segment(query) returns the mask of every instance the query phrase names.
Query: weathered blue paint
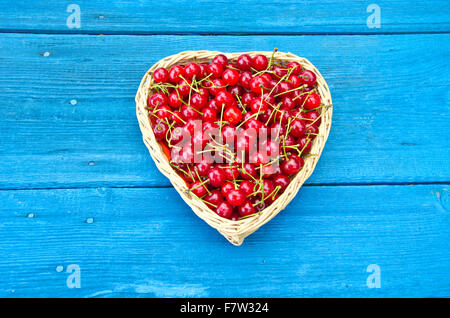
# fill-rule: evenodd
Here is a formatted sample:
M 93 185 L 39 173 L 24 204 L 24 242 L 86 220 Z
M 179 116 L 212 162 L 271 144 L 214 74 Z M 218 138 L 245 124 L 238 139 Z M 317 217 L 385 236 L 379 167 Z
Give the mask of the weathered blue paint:
M 450 297 L 450 234 L 449 96 L 450 14 L 446 0 L 412 4 L 408 1 L 377 1 L 382 13 L 381 29 L 369 29 L 366 24 L 368 1 L 289 2 L 269 1 L 260 4 L 240 0 L 239 5 L 222 2 L 171 1 L 145 4 L 134 1 L 80 1 L 82 28 L 68 30 L 66 6 L 45 1 L 22 2 L 0 1 L 0 230 L 0 296 L 13 297 L 240 297 L 321 297 L 328 296 L 379 297 Z M 160 58 L 183 50 L 206 49 L 226 51 L 271 50 L 275 47 L 309 58 L 321 71 L 331 87 L 334 104 L 334 120 L 331 134 L 315 173 L 283 213 L 248 238 L 240 248 L 231 245 L 191 212 L 155 167 L 142 143 L 135 117 L 134 95 L 143 73 Z M 381 271 L 381 288 L 369 288 L 366 283 L 370 264 L 377 264 Z M 79 268 L 81 288 L 68 288 L 66 280 Z M 104 33 L 112 35 L 82 35 L 69 33 Z M 228 34 L 221 36 L 200 36 L 205 33 Z

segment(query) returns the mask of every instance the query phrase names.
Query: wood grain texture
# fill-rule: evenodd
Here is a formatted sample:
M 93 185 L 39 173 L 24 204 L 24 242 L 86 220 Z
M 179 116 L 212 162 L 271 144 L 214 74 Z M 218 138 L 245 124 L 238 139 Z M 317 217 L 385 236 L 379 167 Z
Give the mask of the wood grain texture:
M 81 0 L 74 2 L 81 7 L 81 29 L 69 29 L 66 24 L 66 20 L 70 13 L 65 12 L 70 2 L 60 2 L 40 0 L 34 1 L 13 1 L 3 0 L 0 3 L 0 29 L 4 31 L 17 32 L 73 32 L 149 34 L 160 33 L 244 34 L 253 33 L 291 34 L 306 33 L 363 33 L 398 32 L 450 32 L 450 8 L 446 0 L 419 1 L 397 0 L 379 0 L 375 2 L 381 8 L 381 28 L 368 28 L 366 21 L 372 12 L 367 13 L 367 6 L 373 2 L 363 1 L 342 1 L 338 0 L 316 1 L 287 1 L 273 0 L 261 2 L 257 1 L 137 1 L 129 0 L 95 1 Z
M 307 183 L 318 184 L 448 182 L 450 174 L 449 157 L 450 102 L 449 83 L 445 74 L 449 73 L 450 35 L 304 36 L 281 37 L 273 36 L 234 37 L 230 36 L 114 36 L 58 35 L 4 35 L 0 36 L 0 62 L 2 111 L 0 115 L 0 189 L 32 188 L 120 186 L 169 186 L 168 182 L 156 169 L 142 142 L 135 116 L 134 96 L 141 78 L 150 65 L 165 56 L 187 49 L 210 49 L 226 51 L 270 50 L 275 47 L 306 57 L 319 68 L 329 84 L 335 106 L 332 131 L 324 152 L 316 170 Z
M 241 247 L 233 246 L 191 212 L 173 189 L 113 189 L 109 188 L 87 189 L 0 191 L 0 296 L 13 297 L 182 297 L 347 297 L 450 297 L 450 255 L 448 251 L 450 216 L 449 185 L 418 185 L 413 186 L 309 186 L 302 188 L 299 194 L 285 210 L 247 239 Z M 78 264 L 81 270 L 81 289 L 66 288 L 66 267 L 71 264 Z M 369 289 L 365 283 L 369 274 L 365 271 L 369 264 L 378 264 L 381 270 L 381 289 Z M 63 266 L 63 273 L 56 270 L 57 266 Z

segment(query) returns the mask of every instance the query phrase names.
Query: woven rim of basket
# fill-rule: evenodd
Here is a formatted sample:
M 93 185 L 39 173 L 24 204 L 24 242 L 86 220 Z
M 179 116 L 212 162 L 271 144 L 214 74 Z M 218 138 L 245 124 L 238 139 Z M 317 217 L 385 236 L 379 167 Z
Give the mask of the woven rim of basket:
M 236 221 L 229 220 L 219 216 L 197 197 L 188 193 L 185 181 L 174 171 L 162 149 L 161 145 L 157 142 L 152 130 L 147 109 L 147 98 L 150 92 L 150 88 L 153 83 L 152 74 L 155 69 L 162 67 L 168 69 L 175 64 L 185 64 L 192 61 L 200 63 L 209 62 L 218 54 L 223 54 L 230 60 L 235 60 L 242 54 L 248 54 L 252 56 L 262 54 L 270 58 L 274 52 L 264 51 L 256 51 L 236 53 L 227 53 L 204 50 L 200 51 L 186 51 L 163 58 L 152 66 L 143 77 L 136 95 L 136 107 L 137 117 L 143 136 L 143 140 L 149 151 L 157 167 L 170 181 L 183 200 L 191 207 L 195 214 L 221 233 L 229 241 L 235 245 L 241 245 L 245 237 L 251 234 L 278 214 L 295 196 L 300 188 L 312 173 L 318 161 L 328 137 L 332 121 L 332 99 L 327 83 L 315 66 L 306 59 L 290 53 L 276 52 L 273 60 L 285 63 L 295 61 L 299 63 L 306 69 L 313 71 L 317 77 L 317 90 L 323 104 L 330 106 L 322 109 L 321 124 L 319 128 L 319 135 L 313 140 L 311 153 L 318 155 L 306 157 L 303 169 L 293 178 L 285 191 L 280 195 L 278 199 L 258 214 Z

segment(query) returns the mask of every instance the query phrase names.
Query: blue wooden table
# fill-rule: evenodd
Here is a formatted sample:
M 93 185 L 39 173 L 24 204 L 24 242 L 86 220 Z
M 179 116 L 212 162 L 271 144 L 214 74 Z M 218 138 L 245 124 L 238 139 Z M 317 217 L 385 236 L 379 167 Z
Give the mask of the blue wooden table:
M 352 1 L 135 1 L 129 0 L 17 1 L 0 0 L 0 296 L 13 297 L 421 297 L 450 297 L 450 81 L 450 6 L 447 0 L 419 1 L 400 0 Z M 180 51 L 203 49 L 226 51 L 271 50 L 275 47 L 306 57 L 317 66 L 329 83 L 334 103 L 333 127 L 323 155 L 313 175 L 285 211 L 248 238 L 240 248 L 233 245 L 195 216 L 155 167 L 142 141 L 135 115 L 134 95 L 144 73 L 157 60 Z

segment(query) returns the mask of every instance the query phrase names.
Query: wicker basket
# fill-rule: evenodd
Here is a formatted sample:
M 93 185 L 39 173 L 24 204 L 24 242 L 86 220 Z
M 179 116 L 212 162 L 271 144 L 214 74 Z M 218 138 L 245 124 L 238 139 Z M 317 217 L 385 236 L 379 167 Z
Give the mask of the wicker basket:
M 332 124 L 332 102 L 330 93 L 326 82 L 317 69 L 308 60 L 290 53 L 276 52 L 274 60 L 283 63 L 294 61 L 298 62 L 306 69 L 313 71 L 317 77 L 317 89 L 323 104 L 330 106 L 321 109 L 323 113 L 318 136 L 313 140 L 311 152 L 317 155 L 307 157 L 303 168 L 292 180 L 287 188 L 276 201 L 266 208 L 260 213 L 241 220 L 235 221 L 222 218 L 209 208 L 198 198 L 188 193 L 186 183 L 172 168 L 160 145 L 156 140 L 152 130 L 146 106 L 147 100 L 153 80 L 151 75 L 156 68 L 163 67 L 168 69 L 172 66 L 178 64 L 185 64 L 191 61 L 204 62 L 209 62 L 218 54 L 225 54 L 229 60 L 235 61 L 241 53 L 225 53 L 214 51 L 185 51 L 164 58 L 152 66 L 146 73 L 141 82 L 135 98 L 137 115 L 144 142 L 148 149 L 157 167 L 170 181 L 183 200 L 191 207 L 195 214 L 221 233 L 229 241 L 235 245 L 241 245 L 244 239 L 273 218 L 293 199 L 300 188 L 312 173 L 318 161 L 326 142 Z M 269 58 L 274 52 L 262 51 L 245 52 L 251 56 L 259 54 L 265 55 Z

